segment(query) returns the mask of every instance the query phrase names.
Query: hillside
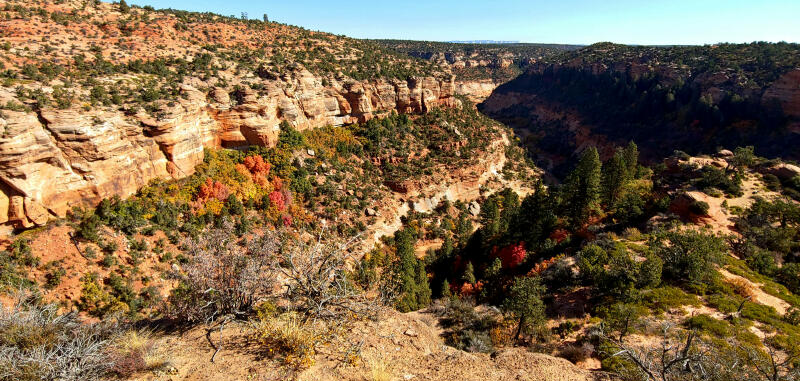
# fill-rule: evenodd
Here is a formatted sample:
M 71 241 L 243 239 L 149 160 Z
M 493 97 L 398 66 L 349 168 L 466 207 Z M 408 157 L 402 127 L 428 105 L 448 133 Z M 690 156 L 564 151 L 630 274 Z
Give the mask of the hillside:
M 523 135 L 542 165 L 560 166 L 589 144 L 601 147 L 604 157 L 613 151 L 608 148 L 632 140 L 639 144 L 645 159 L 657 162 L 677 149 L 692 153 L 709 152 L 721 147 L 753 145 L 759 155 L 797 159 L 800 134 L 800 95 L 797 91 L 799 81 L 800 49 L 796 44 L 778 43 L 727 44 L 686 47 L 657 47 L 629 46 L 600 43 L 576 51 L 564 53 L 532 66 L 524 74 L 497 89 L 480 109 L 488 115 L 514 128 Z
M 62 217 L 74 206 L 93 205 L 110 196 L 128 196 L 155 179 L 180 179 L 191 175 L 203 159 L 203 149 L 246 147 L 250 145 L 275 146 L 283 121 L 298 130 L 328 126 L 348 125 L 395 113 L 422 113 L 438 107 L 456 107 L 461 103 L 455 96 L 454 77 L 431 63 L 391 51 L 372 43 L 275 23 L 171 10 L 157 10 L 96 2 L 9 2 L 2 4 L 2 47 L 3 82 L 0 91 L 3 133 L 0 139 L 0 221 L 6 230 L 44 224 L 51 217 Z

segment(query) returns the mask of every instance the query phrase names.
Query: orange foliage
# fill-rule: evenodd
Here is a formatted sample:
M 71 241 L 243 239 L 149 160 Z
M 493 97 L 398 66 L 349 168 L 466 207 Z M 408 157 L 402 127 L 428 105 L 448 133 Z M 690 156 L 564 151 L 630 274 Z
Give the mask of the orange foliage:
M 536 264 L 528 273 L 527 276 L 535 276 L 540 274 L 543 272 L 553 264 L 557 262 L 558 260 L 562 258 L 562 254 Z
M 263 157 L 259 155 L 245 157 L 244 162 L 244 166 L 254 175 L 261 175 L 265 177 L 269 174 L 271 167 L 270 163 L 264 161 Z
M 482 281 L 477 281 L 474 285 L 466 282 L 461 286 L 460 293 L 463 296 L 467 296 L 479 294 L 482 289 L 484 285 Z
M 198 200 L 206 201 L 213 198 L 222 201 L 226 199 L 230 194 L 229 188 L 220 182 L 212 180 L 211 178 L 207 178 L 205 183 L 201 185 L 198 195 Z
M 562 229 L 557 229 L 548 237 L 558 243 L 560 243 L 569 236 L 569 234 L 566 230 Z

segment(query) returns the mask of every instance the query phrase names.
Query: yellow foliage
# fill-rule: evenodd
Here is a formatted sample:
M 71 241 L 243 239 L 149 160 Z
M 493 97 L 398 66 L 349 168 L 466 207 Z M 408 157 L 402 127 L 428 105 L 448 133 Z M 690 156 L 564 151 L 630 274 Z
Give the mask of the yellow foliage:
M 211 213 L 215 215 L 219 215 L 220 214 L 223 207 L 224 207 L 224 203 L 222 201 L 212 198 L 205 202 L 204 209 L 206 213 Z M 202 214 L 204 213 L 199 213 Z

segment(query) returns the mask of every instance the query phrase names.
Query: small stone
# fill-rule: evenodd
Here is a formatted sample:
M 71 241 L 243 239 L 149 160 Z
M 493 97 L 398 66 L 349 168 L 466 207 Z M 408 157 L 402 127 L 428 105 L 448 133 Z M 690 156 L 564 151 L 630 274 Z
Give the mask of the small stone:
M 307 149 L 307 153 L 308 155 L 313 157 L 314 155 L 315 157 L 315 151 L 312 149 Z
M 410 328 L 405 331 L 404 332 L 403 334 L 410 337 L 418 337 L 418 333 L 412 329 L 411 330 Z

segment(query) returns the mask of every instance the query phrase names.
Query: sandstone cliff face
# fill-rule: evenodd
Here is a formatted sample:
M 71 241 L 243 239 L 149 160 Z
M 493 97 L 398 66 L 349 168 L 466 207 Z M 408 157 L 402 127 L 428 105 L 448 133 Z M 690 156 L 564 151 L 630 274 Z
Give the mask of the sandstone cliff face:
M 472 103 L 479 103 L 488 98 L 497 87 L 499 84 L 492 80 L 476 80 L 472 81 L 460 81 L 456 82 L 455 89 L 456 94 L 466 96 Z
M 51 216 L 62 216 L 74 206 L 92 204 L 113 195 L 129 196 L 153 179 L 180 178 L 191 175 L 196 165 L 203 161 L 203 148 L 233 147 L 247 145 L 273 146 L 277 140 L 280 122 L 286 121 L 299 130 L 365 121 L 393 110 L 403 113 L 421 113 L 436 107 L 456 107 L 460 103 L 454 98 L 455 88 L 453 79 L 415 78 L 408 80 L 342 81 L 323 86 L 322 81 L 307 71 L 301 70 L 279 80 L 264 80 L 258 91 L 245 87 L 231 98 L 227 89 L 215 88 L 201 92 L 202 82 L 193 87 L 188 79 L 181 88 L 182 96 L 178 102 L 162 103 L 156 117 L 143 113 L 130 117 L 116 111 L 91 111 L 46 109 L 38 113 L 4 110 L 0 119 L 0 225 L 26 227 L 45 224 Z
M 782 108 L 784 115 L 794 119 L 790 124 L 790 130 L 796 134 L 800 134 L 800 67 L 783 75 L 770 86 L 767 88 L 762 97 L 762 102 L 768 105 L 772 102 L 777 102 Z

